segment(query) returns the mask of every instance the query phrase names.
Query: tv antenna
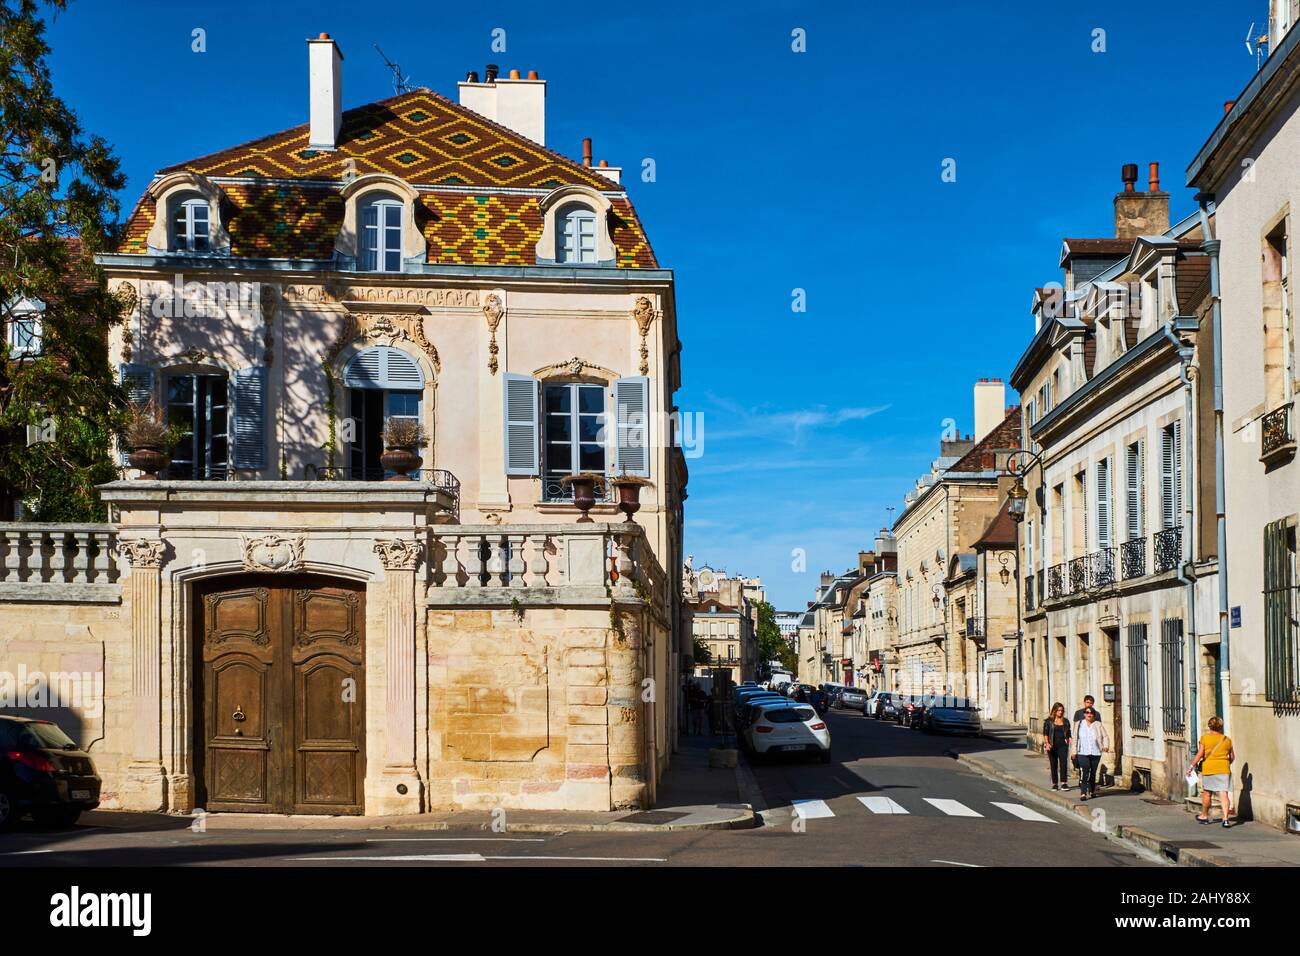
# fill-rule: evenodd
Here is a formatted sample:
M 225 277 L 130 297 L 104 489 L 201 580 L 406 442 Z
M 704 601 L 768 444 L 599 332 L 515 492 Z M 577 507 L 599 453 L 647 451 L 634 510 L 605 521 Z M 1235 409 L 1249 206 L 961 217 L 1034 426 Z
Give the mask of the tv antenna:
M 892 517 L 894 512 L 896 508 L 891 506 L 886 508 L 889 517 L 888 518 L 889 523 L 888 527 L 892 529 L 893 521 Z
M 393 74 L 393 85 L 395 93 L 399 95 L 409 92 L 413 89 L 409 83 L 410 77 L 402 74 L 400 66 L 389 59 L 379 47 L 375 44 L 375 48 L 387 66 Z
M 1269 44 L 1270 36 L 1266 33 L 1255 37 L 1255 22 L 1252 22 L 1248 31 L 1245 42 L 1248 52 L 1256 57 L 1258 72 L 1263 58 L 1267 55 L 1262 48 Z

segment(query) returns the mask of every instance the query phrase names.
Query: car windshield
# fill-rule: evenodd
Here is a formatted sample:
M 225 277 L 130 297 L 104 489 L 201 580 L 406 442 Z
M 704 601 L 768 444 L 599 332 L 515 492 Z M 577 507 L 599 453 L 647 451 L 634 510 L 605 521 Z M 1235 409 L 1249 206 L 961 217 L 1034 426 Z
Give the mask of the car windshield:
M 33 722 L 26 725 L 22 737 L 24 743 L 29 746 L 48 749 L 75 749 L 76 745 L 57 725 L 45 722 Z
M 815 715 L 815 711 L 808 707 L 777 707 L 763 712 L 763 719 L 772 723 L 789 723 L 802 722 L 812 719 Z

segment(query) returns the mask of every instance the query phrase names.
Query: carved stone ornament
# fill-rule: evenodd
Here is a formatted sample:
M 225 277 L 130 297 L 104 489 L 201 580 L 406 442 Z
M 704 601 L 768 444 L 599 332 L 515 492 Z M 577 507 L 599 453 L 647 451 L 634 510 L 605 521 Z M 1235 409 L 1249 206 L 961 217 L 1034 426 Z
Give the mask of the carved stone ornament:
M 286 536 L 275 533 L 255 538 L 241 536 L 243 547 L 243 567 L 245 571 L 266 572 L 281 572 L 300 570 L 303 564 L 304 540 L 302 535 Z
M 274 323 L 278 310 L 281 298 L 279 287 L 273 284 L 261 284 L 260 297 L 263 321 L 263 345 L 264 353 L 263 364 L 268 368 L 274 365 Z
M 424 314 L 348 313 L 343 330 L 327 351 L 325 358 L 331 365 L 346 346 L 357 340 L 377 341 L 391 346 L 398 340 L 410 341 L 427 356 L 437 372 L 441 370 L 440 360 L 437 350 L 427 338 L 424 329 Z
M 489 354 L 488 366 L 491 374 L 495 375 L 499 369 L 498 358 L 499 350 L 496 339 L 496 335 L 498 327 L 504 314 L 504 309 L 500 297 L 494 294 L 489 294 L 485 300 L 482 309 L 490 331 Z
M 164 551 L 163 541 L 142 539 L 119 540 L 117 547 L 118 553 L 124 557 L 132 568 L 160 568 Z
M 639 296 L 631 313 L 637 324 L 640 337 L 640 374 L 648 375 L 648 351 L 647 338 L 649 329 L 655 317 L 655 310 L 651 301 L 646 296 Z
M 392 539 L 390 540 L 376 540 L 373 549 L 380 559 L 381 563 L 386 570 L 415 570 L 422 558 L 422 545 L 420 541 L 404 539 Z
M 178 359 L 182 360 L 186 364 L 196 365 L 199 364 L 204 364 L 208 357 L 207 353 L 196 346 L 179 353 Z
M 578 376 L 588 374 L 611 381 L 618 377 L 617 373 L 576 356 L 567 360 L 537 369 L 534 373 L 535 377 L 542 379 L 565 375 Z

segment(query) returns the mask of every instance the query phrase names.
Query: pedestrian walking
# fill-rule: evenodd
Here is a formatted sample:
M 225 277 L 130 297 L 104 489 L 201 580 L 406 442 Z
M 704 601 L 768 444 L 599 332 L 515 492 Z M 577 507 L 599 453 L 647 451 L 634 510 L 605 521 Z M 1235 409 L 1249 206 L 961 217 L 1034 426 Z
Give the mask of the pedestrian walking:
M 1104 726 L 1100 721 L 1095 710 L 1091 707 L 1083 709 L 1083 719 L 1074 729 L 1073 751 L 1079 765 L 1081 776 L 1081 800 L 1087 800 L 1096 796 L 1096 773 L 1103 753 L 1109 752 L 1109 740 Z
M 1202 802 L 1202 813 L 1195 818 L 1199 822 L 1208 826 L 1212 822 L 1209 817 L 1212 795 L 1217 793 L 1219 797 L 1223 828 L 1230 828 L 1231 800 L 1231 765 L 1235 758 L 1232 739 L 1223 734 L 1224 725 L 1221 717 L 1214 715 L 1207 720 L 1208 732 L 1200 737 L 1198 749 L 1187 771 L 1189 778 L 1194 771 L 1199 771 Z
M 1102 717 L 1101 712 L 1095 707 L 1095 698 L 1090 694 L 1084 696 L 1082 704 L 1074 713 L 1072 719 L 1072 726 L 1077 727 L 1083 722 L 1085 712 L 1089 707 L 1096 711 L 1096 721 L 1101 724 Z M 1082 785 L 1082 769 L 1075 760 L 1075 766 L 1079 776 L 1080 787 Z
M 1050 715 L 1044 722 L 1043 731 L 1045 752 L 1048 756 L 1052 790 L 1069 790 L 1068 776 L 1069 758 L 1072 738 L 1071 723 L 1065 719 L 1065 711 L 1063 703 L 1058 702 L 1053 705 Z
M 702 735 L 705 731 L 706 710 L 707 702 L 705 695 L 696 683 L 691 690 L 691 734 L 696 735 Z

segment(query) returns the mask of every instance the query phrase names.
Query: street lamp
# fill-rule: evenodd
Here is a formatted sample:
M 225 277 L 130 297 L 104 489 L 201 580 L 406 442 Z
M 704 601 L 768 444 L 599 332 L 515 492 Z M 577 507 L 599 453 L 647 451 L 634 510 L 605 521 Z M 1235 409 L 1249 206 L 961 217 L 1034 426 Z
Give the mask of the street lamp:
M 1003 587 L 1007 586 L 1010 580 L 1011 574 L 1008 564 L 1012 557 L 1011 552 L 1002 552 L 997 556 L 1001 567 L 998 573 Z

